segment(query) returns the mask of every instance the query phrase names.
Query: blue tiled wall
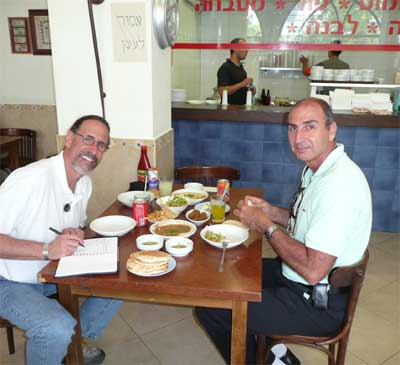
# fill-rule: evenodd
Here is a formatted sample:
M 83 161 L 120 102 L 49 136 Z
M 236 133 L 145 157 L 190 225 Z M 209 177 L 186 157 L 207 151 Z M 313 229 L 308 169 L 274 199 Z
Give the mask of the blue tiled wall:
M 297 186 L 303 165 L 292 153 L 288 144 L 287 135 L 287 126 L 269 123 L 251 123 L 208 121 L 173 121 L 175 150 L 175 168 L 187 165 L 227 165 L 241 169 L 241 181 L 234 182 L 234 186 L 249 187 L 258 187 L 263 189 L 265 198 L 272 203 L 287 207 Z M 399 232 L 400 228 L 400 129 L 383 128 L 339 127 L 336 141 L 345 145 L 345 151 L 363 170 L 371 187 L 373 203 L 373 230 Z

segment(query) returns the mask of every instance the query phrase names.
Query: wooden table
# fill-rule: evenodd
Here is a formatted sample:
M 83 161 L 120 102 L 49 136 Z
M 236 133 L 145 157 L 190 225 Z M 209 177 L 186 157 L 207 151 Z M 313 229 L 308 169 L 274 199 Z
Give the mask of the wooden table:
M 226 252 L 224 270 L 223 274 L 218 272 L 222 251 L 204 242 L 199 235 L 200 229 L 191 237 L 194 242 L 194 250 L 188 256 L 181 258 L 176 258 L 177 264 L 175 270 L 166 275 L 153 278 L 140 277 L 129 273 L 126 268 L 126 262 L 131 252 L 137 251 L 135 242 L 137 236 L 148 233 L 148 227 L 136 228 L 119 239 L 119 270 L 118 274 L 100 275 L 91 275 L 75 277 L 54 278 L 57 262 L 50 262 L 39 274 L 39 280 L 43 282 L 54 283 L 58 285 L 59 301 L 78 320 L 78 325 L 67 355 L 67 364 L 82 364 L 81 335 L 80 329 L 78 296 L 93 296 L 117 298 L 127 300 L 167 304 L 200 306 L 232 309 L 232 323 L 231 358 L 233 364 L 245 364 L 246 342 L 247 306 L 248 302 L 261 302 L 261 276 L 262 242 L 261 235 L 255 232 L 250 232 L 250 236 L 245 245 L 241 245 Z M 262 197 L 262 189 L 248 189 L 232 188 L 230 201 L 231 211 L 226 219 L 234 218 L 232 212 L 238 201 L 246 195 Z M 131 215 L 131 210 L 118 202 L 114 202 L 102 215 L 109 215 L 114 214 Z M 89 231 L 86 237 L 94 237 L 93 232 Z
M 8 162 L 9 160 L 8 166 L 11 170 L 15 170 L 16 168 L 20 167 L 19 152 L 19 147 L 21 139 L 21 137 L 0 136 L 0 152 L 7 152 L 8 154 Z

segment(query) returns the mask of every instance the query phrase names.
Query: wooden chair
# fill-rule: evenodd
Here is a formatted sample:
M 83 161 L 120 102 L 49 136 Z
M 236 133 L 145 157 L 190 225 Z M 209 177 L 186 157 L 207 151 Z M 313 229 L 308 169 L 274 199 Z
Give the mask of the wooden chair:
M 15 353 L 15 346 L 14 341 L 13 328 L 14 326 L 8 321 L 7 320 L 0 317 L 0 328 L 5 328 L 6 330 L 7 338 L 9 353 L 10 355 Z
M 0 136 L 16 136 L 21 137 L 19 156 L 21 166 L 24 166 L 33 162 L 36 161 L 36 131 L 28 129 L 10 128 L 0 128 Z
M 333 336 L 318 337 L 291 335 L 284 336 L 282 335 L 264 335 L 266 334 L 257 335 L 257 364 L 263 364 L 269 353 L 274 345 L 279 343 L 292 344 L 298 344 L 318 349 L 324 352 L 328 355 L 328 365 L 344 365 L 348 341 L 352 323 L 363 282 L 365 275 L 369 254 L 367 249 L 363 258 L 359 263 L 350 266 L 337 268 L 331 271 L 329 278 L 330 285 L 335 288 L 343 288 L 348 287 L 350 292 L 346 312 L 341 330 Z M 266 348 L 266 337 L 272 339 L 272 343 Z M 336 347 L 338 343 L 337 355 L 335 359 Z
M 199 182 L 205 185 L 209 186 L 213 186 L 217 184 L 218 179 L 228 179 L 232 186 L 232 180 L 240 180 L 240 170 L 235 168 L 224 166 L 189 166 L 176 169 L 175 177 L 180 183 L 193 182 Z

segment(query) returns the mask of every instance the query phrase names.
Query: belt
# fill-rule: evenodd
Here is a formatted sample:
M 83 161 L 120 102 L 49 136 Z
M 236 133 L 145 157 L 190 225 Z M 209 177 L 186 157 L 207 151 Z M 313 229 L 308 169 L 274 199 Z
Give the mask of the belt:
M 349 287 L 342 287 L 338 288 L 330 286 L 329 290 L 328 291 L 329 295 L 331 295 L 344 294 L 349 293 Z M 301 283 L 296 283 L 299 285 L 303 288 L 309 293 L 312 293 L 315 286 L 303 284 Z M 325 284 L 328 285 L 330 284 Z

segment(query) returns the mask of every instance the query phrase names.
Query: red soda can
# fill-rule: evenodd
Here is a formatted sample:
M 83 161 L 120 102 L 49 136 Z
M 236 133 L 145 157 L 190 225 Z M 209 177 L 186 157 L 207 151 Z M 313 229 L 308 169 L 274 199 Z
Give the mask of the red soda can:
M 229 189 L 230 191 L 230 185 L 229 180 L 225 179 L 219 179 L 217 185 L 217 194 L 219 195 L 223 195 L 224 193 L 224 201 L 228 201 L 230 196 Z
M 138 227 L 146 226 L 147 222 L 148 212 L 148 207 L 147 203 L 144 199 L 138 198 L 136 199 L 135 199 L 132 205 L 132 214 L 133 218 L 136 222 Z

